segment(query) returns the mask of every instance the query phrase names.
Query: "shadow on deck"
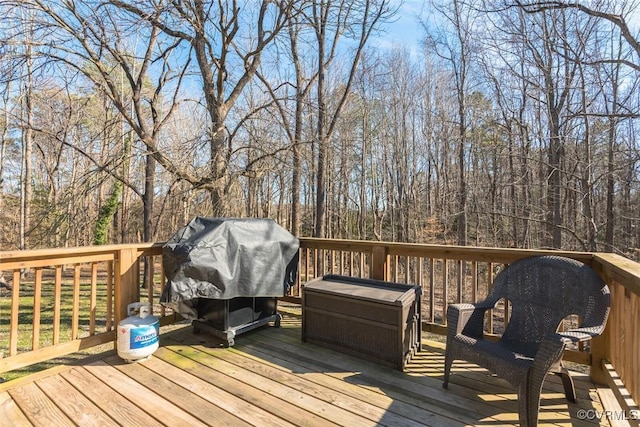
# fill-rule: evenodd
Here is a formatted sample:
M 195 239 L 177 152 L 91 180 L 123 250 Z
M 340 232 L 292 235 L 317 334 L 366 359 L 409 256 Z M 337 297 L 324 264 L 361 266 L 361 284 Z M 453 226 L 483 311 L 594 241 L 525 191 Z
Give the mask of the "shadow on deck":
M 515 393 L 508 384 L 474 365 L 456 362 L 448 391 L 441 389 L 444 345 L 425 340 L 422 352 L 416 355 L 406 371 L 402 372 L 300 341 L 300 316 L 285 314 L 281 328 L 265 327 L 239 336 L 233 348 L 223 348 L 214 337 L 205 333 L 196 335 L 189 325 L 162 336 L 160 349 L 148 360 L 132 364 L 123 363 L 114 352 L 105 353 L 101 359 L 92 359 L 65 369 L 56 369 L 52 374 L 5 384 L 0 393 L 0 416 L 3 425 L 57 425 L 195 426 L 202 425 L 225 426 L 247 425 L 260 426 L 416 426 L 420 425 L 443 426 L 469 425 L 496 426 L 517 424 L 517 405 Z M 572 405 L 564 399 L 561 382 L 553 376 L 547 378 L 541 401 L 540 424 L 577 426 L 610 425 L 606 419 L 598 420 L 596 415 L 603 412 L 602 398 L 609 390 L 597 388 L 584 376 L 577 375 L 576 381 L 577 403 Z

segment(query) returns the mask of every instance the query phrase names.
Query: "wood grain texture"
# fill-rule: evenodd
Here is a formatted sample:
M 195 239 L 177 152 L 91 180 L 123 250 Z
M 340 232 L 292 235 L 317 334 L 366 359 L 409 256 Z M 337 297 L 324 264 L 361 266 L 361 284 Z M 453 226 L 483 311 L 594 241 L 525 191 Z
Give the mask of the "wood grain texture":
M 62 373 L 61 376 L 85 395 L 90 400 L 105 413 L 121 425 L 136 427 L 154 427 L 164 425 L 152 415 L 148 414 L 134 403 L 104 383 L 102 379 L 91 374 L 86 370 L 82 368 L 77 368 Z
M 63 412 L 58 403 L 65 402 L 62 400 L 53 401 L 34 383 L 30 383 L 18 388 L 10 390 L 9 393 L 13 399 L 34 426 L 41 426 L 45 427 L 50 426 L 75 426 L 74 422 Z
M 38 387 L 53 401 L 65 402 L 58 407 L 72 420 L 79 425 L 84 427 L 99 426 L 118 426 L 115 420 L 97 406 L 72 385 L 60 376 L 53 376 L 44 379 L 38 382 Z
M 190 325 L 161 337 L 161 346 L 149 360 L 126 364 L 111 352 L 100 359 L 38 377 L 33 382 L 20 382 L 0 395 L 0 414 L 15 425 L 44 425 L 53 427 L 71 425 L 118 425 L 135 426 L 186 425 L 283 427 L 300 426 L 455 426 L 472 425 L 513 426 L 518 422 L 516 393 L 506 382 L 471 364 L 458 363 L 448 391 L 442 390 L 444 344 L 426 341 L 404 372 L 317 346 L 302 343 L 300 339 L 301 325 L 299 315 L 285 314 L 280 328 L 265 327 L 240 335 L 233 348 L 223 348 L 218 339 L 204 333 L 195 335 Z M 601 404 L 598 391 L 585 374 L 578 374 L 576 380 L 578 403 L 572 404 L 564 399 L 561 382 L 555 376 L 546 379 L 541 402 L 540 426 L 584 426 L 609 425 L 608 420 L 582 420 L 577 415 L 580 409 L 592 410 L 619 409 Z M 608 398 L 605 403 L 612 406 L 615 400 Z
M 3 424 L 9 426 L 27 426 L 31 424 L 25 415 L 17 405 L 8 392 L 2 392 L 0 395 L 0 418 Z

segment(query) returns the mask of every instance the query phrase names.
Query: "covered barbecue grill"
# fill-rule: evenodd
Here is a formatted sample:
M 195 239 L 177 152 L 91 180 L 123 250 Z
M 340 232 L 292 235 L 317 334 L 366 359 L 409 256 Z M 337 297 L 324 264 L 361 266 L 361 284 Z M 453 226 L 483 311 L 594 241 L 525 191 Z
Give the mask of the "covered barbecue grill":
M 167 281 L 161 300 L 162 304 L 173 309 L 192 322 L 195 331 L 206 330 L 223 339 L 228 346 L 232 346 L 236 335 L 272 322 L 279 326 L 280 316 L 277 311 L 277 298 L 286 295 L 297 277 L 299 240 L 270 219 L 238 219 L 197 217 L 171 237 L 163 247 L 163 264 Z

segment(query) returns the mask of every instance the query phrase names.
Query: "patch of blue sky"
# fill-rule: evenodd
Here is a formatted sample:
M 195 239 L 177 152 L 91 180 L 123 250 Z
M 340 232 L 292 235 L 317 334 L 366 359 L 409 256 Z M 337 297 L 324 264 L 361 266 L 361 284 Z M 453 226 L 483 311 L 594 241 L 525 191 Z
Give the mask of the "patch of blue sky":
M 389 22 L 384 24 L 383 30 L 379 34 L 375 36 L 371 45 L 381 50 L 390 50 L 400 48 L 406 49 L 412 56 L 417 55 L 421 47 L 421 42 L 424 37 L 424 32 L 420 20 L 425 14 L 428 6 L 426 0 L 407 0 L 401 1 L 397 0 L 393 2 L 398 9 L 396 16 Z

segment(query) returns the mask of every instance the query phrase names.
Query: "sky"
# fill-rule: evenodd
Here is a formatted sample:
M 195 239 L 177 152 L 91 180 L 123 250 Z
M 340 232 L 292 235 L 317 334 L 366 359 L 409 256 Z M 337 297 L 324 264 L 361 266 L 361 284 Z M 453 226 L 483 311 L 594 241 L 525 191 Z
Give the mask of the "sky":
M 427 14 L 424 0 L 394 0 L 393 3 L 401 3 L 399 11 L 393 22 L 385 23 L 385 33 L 377 38 L 376 45 L 382 49 L 391 48 L 398 46 L 404 46 L 414 53 L 419 47 L 421 38 L 423 37 L 423 31 L 419 23 L 419 17 Z
M 430 13 L 428 0 L 391 0 L 392 4 L 396 5 L 400 4 L 398 14 L 394 22 L 386 23 L 385 28 L 388 34 L 378 38 L 377 45 L 382 48 L 391 48 L 397 45 L 403 45 L 409 47 L 413 53 L 419 48 L 421 39 L 424 34 L 418 19 L 422 18 L 433 19 L 433 17 Z M 631 29 L 633 34 L 640 32 L 640 7 L 638 7 L 634 14 L 627 19 L 627 23 Z

